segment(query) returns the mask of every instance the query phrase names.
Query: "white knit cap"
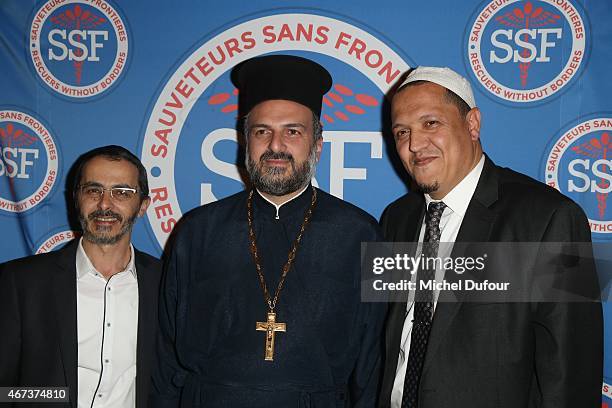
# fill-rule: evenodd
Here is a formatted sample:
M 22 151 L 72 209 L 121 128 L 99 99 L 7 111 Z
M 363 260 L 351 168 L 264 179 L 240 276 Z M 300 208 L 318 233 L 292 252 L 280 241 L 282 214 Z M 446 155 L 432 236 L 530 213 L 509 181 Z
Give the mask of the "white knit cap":
M 409 83 L 417 81 L 426 81 L 434 83 L 444 87 L 456 94 L 472 109 L 476 106 L 475 100 L 471 86 L 468 80 L 451 69 L 447 67 L 433 67 L 419 66 L 410 73 L 398 89 L 399 90 Z

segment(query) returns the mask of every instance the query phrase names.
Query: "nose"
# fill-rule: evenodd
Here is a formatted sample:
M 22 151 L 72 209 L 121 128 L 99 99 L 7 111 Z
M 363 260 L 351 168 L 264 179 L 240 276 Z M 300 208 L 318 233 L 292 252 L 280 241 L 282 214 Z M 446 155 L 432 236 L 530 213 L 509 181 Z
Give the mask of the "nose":
M 429 138 L 424 133 L 416 131 L 412 131 L 410 137 L 410 143 L 409 148 L 412 153 L 416 153 L 426 148 L 429 144 Z
M 285 151 L 286 146 L 285 145 L 282 132 L 283 131 L 275 130 L 272 133 L 269 143 L 269 149 L 274 152 L 280 152 Z
M 109 190 L 104 190 L 103 193 L 98 202 L 98 206 L 101 210 L 105 210 L 111 208 L 113 203 L 112 202 L 111 194 Z

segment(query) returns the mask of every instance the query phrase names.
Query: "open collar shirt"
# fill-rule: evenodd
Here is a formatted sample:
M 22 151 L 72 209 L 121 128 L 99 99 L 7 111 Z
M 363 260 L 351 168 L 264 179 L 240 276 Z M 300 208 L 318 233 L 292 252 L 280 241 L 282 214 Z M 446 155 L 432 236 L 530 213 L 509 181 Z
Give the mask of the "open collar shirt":
M 81 239 L 76 255 L 77 285 L 77 322 L 78 364 L 77 370 L 78 382 L 78 407 L 113 408 L 135 407 L 137 330 L 138 322 L 138 287 L 134 253 L 134 248 L 130 245 L 131 256 L 128 264 L 124 270 L 111 276 L 108 280 L 94 267 L 83 248 Z

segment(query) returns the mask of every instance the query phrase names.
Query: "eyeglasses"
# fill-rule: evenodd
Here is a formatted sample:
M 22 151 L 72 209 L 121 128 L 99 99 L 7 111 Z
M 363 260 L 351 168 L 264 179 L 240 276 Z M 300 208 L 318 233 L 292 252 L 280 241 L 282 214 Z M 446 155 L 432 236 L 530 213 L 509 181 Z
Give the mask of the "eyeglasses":
M 103 196 L 105 191 L 109 191 L 111 199 L 118 202 L 125 202 L 130 200 L 138 193 L 138 189 L 127 187 L 117 187 L 105 188 L 101 186 L 97 185 L 83 185 L 79 187 L 82 196 L 93 201 L 97 201 L 101 200 Z

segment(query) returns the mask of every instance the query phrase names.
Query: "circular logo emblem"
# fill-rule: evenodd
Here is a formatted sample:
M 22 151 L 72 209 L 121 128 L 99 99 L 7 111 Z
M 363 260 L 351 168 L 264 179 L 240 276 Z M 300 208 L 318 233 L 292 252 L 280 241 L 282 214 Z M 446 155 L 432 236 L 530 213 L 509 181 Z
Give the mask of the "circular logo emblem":
M 612 385 L 608 384 L 605 382 L 603 382 L 602 389 L 602 396 L 604 396 L 604 401 L 605 403 L 606 399 L 610 400 L 611 403 L 612 401 Z M 603 404 L 601 408 L 607 408 L 607 404 Z
M 91 2 L 75 0 L 56 1 L 48 0 L 35 12 L 30 26 L 29 49 L 34 70 L 45 85 L 64 96 L 81 99 L 97 95 L 109 89 L 121 75 L 125 67 L 128 54 L 128 34 L 126 26 L 118 11 L 108 1 L 102 0 Z
M 239 144 L 236 129 L 238 93 L 229 79 L 231 69 L 240 62 L 259 55 L 276 52 L 296 54 L 319 62 L 329 70 L 334 80 L 332 88 L 324 98 L 321 119 L 325 128 L 323 154 L 317 166 L 317 175 L 313 183 L 338 197 L 346 199 L 375 214 L 378 210 L 371 201 L 364 199 L 363 188 L 391 202 L 393 191 L 401 191 L 401 180 L 389 178 L 389 183 L 368 182 L 368 174 L 394 174 L 389 161 L 383 159 L 383 138 L 380 131 L 380 108 L 384 95 L 410 66 L 383 41 L 358 27 L 331 17 L 311 14 L 292 13 L 271 15 L 253 19 L 229 28 L 200 45 L 174 70 L 160 92 L 146 125 L 142 149 L 142 162 L 148 170 L 152 202 L 147 214 L 154 235 L 162 248 L 183 211 L 240 191 L 244 188 L 244 148 Z
M 587 37 L 587 28 L 581 11 L 575 3 L 569 0 L 510 0 L 506 1 L 492 0 L 486 2 L 477 11 L 472 24 L 466 32 L 467 39 L 466 62 L 475 79 L 487 92 L 504 101 L 519 104 L 542 101 L 566 88 L 581 70 L 584 65 Z
M 56 249 L 59 249 L 72 240 L 79 237 L 80 235 L 79 233 L 71 230 L 63 230 L 58 232 L 54 233 L 37 246 L 36 254 L 38 254 L 50 252 Z
M 547 155 L 545 166 L 545 183 L 559 190 L 581 205 L 587 214 L 592 233 L 612 234 L 612 205 L 607 201 L 612 190 L 612 116 L 594 118 L 582 122 L 565 131 L 555 139 Z
M 12 213 L 20 213 L 33 208 L 42 202 L 50 193 L 57 179 L 58 165 L 58 151 L 54 139 L 46 127 L 37 119 L 27 113 L 11 110 L 0 110 L 0 210 Z

